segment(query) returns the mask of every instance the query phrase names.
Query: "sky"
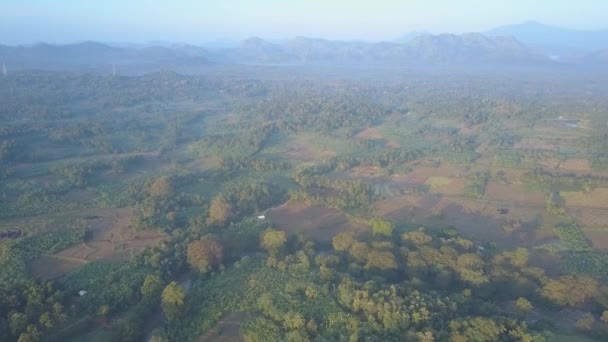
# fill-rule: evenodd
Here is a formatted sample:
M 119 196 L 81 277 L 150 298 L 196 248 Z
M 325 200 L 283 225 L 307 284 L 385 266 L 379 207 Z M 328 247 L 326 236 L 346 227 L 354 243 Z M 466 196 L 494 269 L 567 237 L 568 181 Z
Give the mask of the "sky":
M 275 40 L 304 36 L 319 38 L 375 41 L 380 40 L 392 40 L 412 31 L 443 33 L 481 32 L 496 26 L 534 20 L 547 24 L 578 29 L 608 29 L 608 0 L 365 0 L 115 0 L 0 0 L 0 44 L 28 44 L 37 42 L 68 43 L 87 40 L 140 43 L 158 41 L 198 44 L 220 40 L 239 40 L 254 36 Z

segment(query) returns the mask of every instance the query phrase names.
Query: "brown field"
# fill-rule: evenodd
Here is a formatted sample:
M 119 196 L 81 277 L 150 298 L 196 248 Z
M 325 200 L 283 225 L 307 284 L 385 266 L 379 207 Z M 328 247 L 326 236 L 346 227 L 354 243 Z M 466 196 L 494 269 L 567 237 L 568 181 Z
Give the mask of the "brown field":
M 131 208 L 121 208 L 117 209 L 96 209 L 84 210 L 77 214 L 73 212 L 68 215 L 87 223 L 87 235 L 84 242 L 70 247 L 50 256 L 43 256 L 30 262 L 30 270 L 33 275 L 49 279 L 60 277 L 76 269 L 81 265 L 88 262 L 98 260 L 121 261 L 126 260 L 146 247 L 154 246 L 164 239 L 166 235 L 156 232 L 135 232 L 131 229 L 130 223 L 135 211 Z
M 360 177 L 377 177 L 381 176 L 381 170 L 379 167 L 369 166 L 357 166 L 350 169 L 349 172 L 351 176 Z
M 514 203 L 519 204 L 529 204 L 537 206 L 545 206 L 545 196 L 542 192 L 534 191 L 536 192 L 527 191 L 519 184 L 504 184 L 494 181 L 489 181 L 487 185 L 485 194 L 487 198 L 494 200 Z
M 242 323 L 247 317 L 246 313 L 233 313 L 223 317 L 215 326 L 202 336 L 198 337 L 198 342 L 240 342 L 245 340 L 241 334 L 240 328 Z
M 318 147 L 314 142 L 312 137 L 304 135 L 299 135 L 287 142 L 285 148 L 287 149 L 282 154 L 291 159 L 309 162 L 309 161 L 313 161 L 327 157 L 332 157 L 336 155 L 335 151 Z
M 593 248 L 602 251 L 608 250 L 608 227 L 601 229 L 583 229 L 583 232 L 587 238 L 591 243 Z
M 321 241 L 329 241 L 338 233 L 349 230 L 358 232 L 366 230 L 366 225 L 350 222 L 346 215 L 336 209 L 293 203 L 288 203 L 274 208 L 269 211 L 267 216 L 270 222 L 275 226 L 292 234 L 300 233 L 304 233 L 314 239 Z
M 544 212 L 544 207 L 536 208 L 529 206 L 519 206 L 493 201 L 472 199 L 461 197 L 449 197 L 436 194 L 430 194 L 421 196 L 403 196 L 377 202 L 374 206 L 376 215 L 398 222 L 426 227 L 445 227 L 452 226 L 466 236 L 488 242 L 495 242 L 500 245 L 506 246 L 525 245 L 532 245 L 549 237 L 540 231 L 533 230 L 538 226 L 539 214 Z M 504 231 L 504 226 L 513 224 L 520 221 L 521 227 L 513 231 Z M 507 208 L 509 213 L 502 215 L 498 212 L 499 208 Z
M 591 163 L 586 159 L 568 159 L 568 160 L 561 162 L 559 166 L 559 169 L 563 171 L 589 172 L 591 171 Z
M 554 151 L 558 150 L 558 146 L 554 144 L 548 143 L 542 138 L 524 138 L 521 142 L 517 142 L 514 146 L 515 149 L 534 150 L 547 150 Z
M 431 192 L 440 193 L 448 195 L 462 195 L 464 192 L 464 188 L 465 184 L 464 179 L 460 178 L 448 177 L 435 176 L 431 176 L 426 180 L 425 184 L 429 186 Z
M 378 128 L 374 127 L 370 127 L 360 132 L 355 136 L 359 138 L 374 140 L 383 139 L 384 139 L 383 135 L 382 134 Z
M 604 208 L 608 209 L 608 188 L 598 188 L 588 192 L 561 192 L 561 195 L 564 199 L 566 206 L 579 207 L 600 208 Z
M 579 221 L 584 225 L 591 227 L 608 227 L 608 208 L 590 208 L 584 207 L 568 208 L 567 206 L 566 211 L 567 213 Z
M 370 127 L 358 133 L 355 137 L 363 139 L 376 140 L 383 140 L 385 143 L 386 147 L 393 148 L 397 148 L 401 146 L 399 144 L 395 142 L 385 138 L 382 133 L 378 128 L 374 127 Z
M 76 259 L 64 258 L 52 256 L 43 256 L 34 260 L 28 265 L 30 273 L 38 277 L 45 279 L 55 279 L 71 272 L 77 269 L 87 261 Z

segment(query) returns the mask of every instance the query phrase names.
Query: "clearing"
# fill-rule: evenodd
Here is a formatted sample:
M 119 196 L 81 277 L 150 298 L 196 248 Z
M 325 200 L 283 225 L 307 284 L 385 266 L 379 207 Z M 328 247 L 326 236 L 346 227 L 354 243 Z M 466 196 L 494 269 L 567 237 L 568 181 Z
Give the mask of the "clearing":
M 167 236 L 158 232 L 136 232 L 129 226 L 134 214 L 134 208 L 119 208 L 117 209 L 107 209 L 83 210 L 76 215 L 71 213 L 74 218 L 86 222 L 87 232 L 84 242 L 70 247 L 52 255 L 45 255 L 32 261 L 29 266 L 30 272 L 35 276 L 50 279 L 61 277 L 77 269 L 83 264 L 93 261 L 101 260 L 114 261 L 124 261 L 147 247 L 156 245 Z
M 295 203 L 287 203 L 277 207 L 273 208 L 269 210 L 267 217 L 272 224 L 277 227 L 286 231 L 291 234 L 304 233 L 314 239 L 321 241 L 331 241 L 333 236 L 343 231 L 349 230 L 358 232 L 368 229 L 365 225 L 357 223 L 351 222 L 345 214 L 336 209 L 324 207 Z

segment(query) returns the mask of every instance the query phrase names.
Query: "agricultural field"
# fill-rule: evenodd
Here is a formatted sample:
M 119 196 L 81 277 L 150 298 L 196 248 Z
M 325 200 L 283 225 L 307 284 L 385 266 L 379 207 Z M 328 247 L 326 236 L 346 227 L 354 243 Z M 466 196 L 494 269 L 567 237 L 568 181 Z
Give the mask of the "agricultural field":
M 485 327 L 491 341 L 605 340 L 608 333 L 602 320 L 608 309 L 608 164 L 605 153 L 606 84 L 585 82 L 593 75 L 515 75 L 510 78 L 462 74 L 442 75 L 382 70 L 345 74 L 241 66 L 228 76 L 218 70 L 192 76 L 170 72 L 114 77 L 91 74 L 24 72 L 0 80 L 0 148 L 0 325 L 0 340 L 12 341 L 37 331 L 52 341 L 326 341 L 341 340 L 476 341 L 474 326 Z M 314 82 L 293 77 L 290 72 L 307 74 Z

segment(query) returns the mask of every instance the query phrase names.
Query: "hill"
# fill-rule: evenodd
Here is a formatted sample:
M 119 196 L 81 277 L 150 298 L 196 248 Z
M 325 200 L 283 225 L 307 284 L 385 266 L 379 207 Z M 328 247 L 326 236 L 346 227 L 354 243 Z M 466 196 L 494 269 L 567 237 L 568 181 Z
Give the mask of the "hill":
M 471 33 L 462 35 L 443 34 L 439 35 L 421 35 L 403 43 L 395 42 L 381 42 L 377 43 L 336 41 L 299 37 L 279 43 L 273 43 L 257 38 L 252 38 L 243 42 L 239 48 L 223 51 L 221 57 L 233 62 L 261 64 L 268 63 L 290 64 L 297 63 L 333 63 L 387 65 L 412 65 L 426 64 L 433 65 L 504 64 L 516 64 L 520 65 L 544 63 L 549 62 L 546 58 L 531 50 L 515 39 L 508 37 L 488 37 L 478 33 Z
M 579 56 L 594 51 L 608 47 L 608 29 L 600 30 L 577 30 L 547 25 L 534 21 L 530 21 L 519 24 L 500 26 L 484 33 L 490 36 L 502 36 L 509 35 L 532 47 L 537 48 L 546 54 L 566 59 Z

